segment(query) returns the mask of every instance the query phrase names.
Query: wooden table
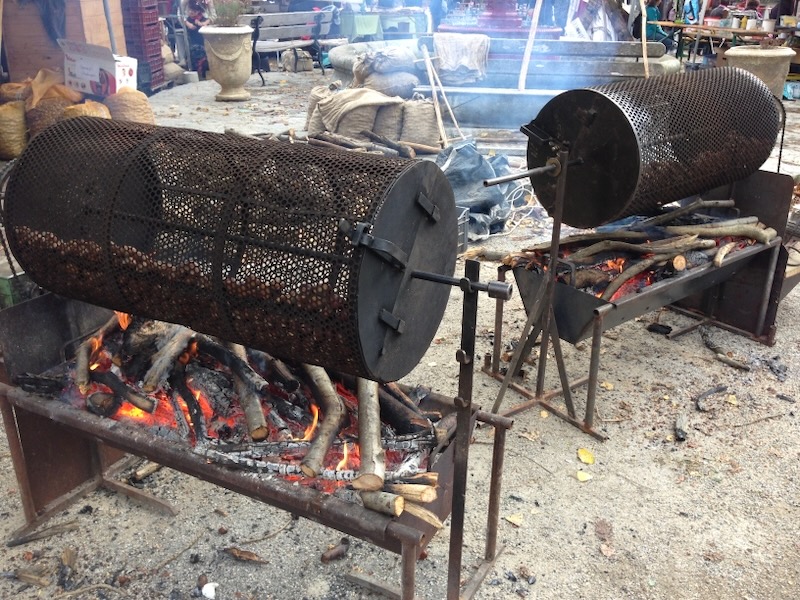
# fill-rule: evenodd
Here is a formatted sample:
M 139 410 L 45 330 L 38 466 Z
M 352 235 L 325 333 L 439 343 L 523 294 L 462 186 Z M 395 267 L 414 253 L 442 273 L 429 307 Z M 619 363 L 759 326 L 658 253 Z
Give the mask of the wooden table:
M 777 36 L 776 31 L 753 30 L 693 24 L 670 21 L 648 21 L 648 23 L 658 25 L 665 29 L 671 29 L 678 30 L 679 34 L 676 52 L 676 57 L 682 59 L 684 37 L 688 35 L 694 38 L 707 38 L 712 47 L 716 40 L 718 46 L 729 42 L 732 46 L 743 44 L 756 43 L 765 38 Z

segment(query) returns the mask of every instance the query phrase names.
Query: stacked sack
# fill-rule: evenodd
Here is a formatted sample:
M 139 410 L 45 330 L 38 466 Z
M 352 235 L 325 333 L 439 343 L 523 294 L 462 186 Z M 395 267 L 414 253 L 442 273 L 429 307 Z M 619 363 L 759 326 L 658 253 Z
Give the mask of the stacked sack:
M 184 70 L 181 66 L 177 64 L 174 53 L 168 44 L 162 40 L 161 45 L 161 55 L 163 63 L 163 70 L 165 78 L 177 85 L 184 83 Z
M 83 94 L 64 85 L 63 73 L 49 69 L 41 69 L 34 79 L 0 85 L 0 160 L 11 160 L 17 158 L 24 150 L 29 140 L 47 127 L 61 120 L 81 116 L 109 118 L 155 124 L 155 117 L 146 95 L 130 88 L 124 88 L 100 102 L 84 98 Z
M 369 130 L 392 141 L 410 142 L 435 147 L 441 147 L 433 102 L 413 93 L 414 88 L 420 84 L 416 72 L 416 56 L 411 48 L 398 46 L 366 53 L 357 57 L 353 65 L 353 81 L 349 89 L 340 90 L 338 86 L 320 86 L 311 91 L 306 128 L 310 137 L 326 131 L 354 138 L 363 138 L 361 131 Z

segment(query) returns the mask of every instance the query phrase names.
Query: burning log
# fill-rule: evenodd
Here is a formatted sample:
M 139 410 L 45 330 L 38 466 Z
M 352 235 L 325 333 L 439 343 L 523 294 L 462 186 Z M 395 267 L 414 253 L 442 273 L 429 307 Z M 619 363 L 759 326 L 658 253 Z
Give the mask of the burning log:
M 104 417 L 108 417 L 116 413 L 122 403 L 121 398 L 112 393 L 104 392 L 96 392 L 89 395 L 86 399 L 86 406 L 89 411 L 93 413 Z
M 406 506 L 405 500 L 400 496 L 388 492 L 378 491 L 363 491 L 359 494 L 365 507 L 371 510 L 396 517 L 402 514 Z
M 409 501 L 426 504 L 436 501 L 438 494 L 435 487 L 423 484 L 392 483 L 385 485 L 384 490 L 400 496 Z
M 691 235 L 640 244 L 635 244 L 617 240 L 604 240 L 575 252 L 569 255 L 570 262 L 577 262 L 603 252 L 614 251 L 625 251 L 639 254 L 662 253 L 672 251 L 680 253 L 695 249 L 712 247 L 714 244 L 713 240 L 698 240 L 698 235 Z
M 642 260 L 626 269 L 610 282 L 602 294 L 601 299 L 609 301 L 617 291 L 621 288 L 624 283 L 639 274 L 647 270 L 657 263 L 669 260 L 670 256 L 661 255 L 657 255 L 651 258 Z
M 317 399 L 321 405 L 324 419 L 320 425 L 315 438 L 308 452 L 301 463 L 301 470 L 307 477 L 317 477 L 322 470 L 324 458 L 332 444 L 346 416 L 346 409 L 331 380 L 324 368 L 318 366 L 303 364 L 304 370 L 309 377 Z
M 80 344 L 76 351 L 75 382 L 80 392 L 84 395 L 88 391 L 90 376 L 89 370 L 92 352 L 99 347 L 104 337 L 119 326 L 119 316 L 115 314 L 92 336 Z
M 378 383 L 364 378 L 357 378 L 359 444 L 361 461 L 359 475 L 353 482 L 353 487 L 358 490 L 371 491 L 380 490 L 384 483 L 385 465 L 385 454 L 380 442 L 381 435 L 380 408 L 378 392 Z
M 178 326 L 167 342 L 152 356 L 151 365 L 143 379 L 142 390 L 148 393 L 153 392 L 159 388 L 164 380 L 169 376 L 175 362 L 196 335 L 194 331 L 186 327 Z
M 90 372 L 90 378 L 97 383 L 104 385 L 109 388 L 116 397 L 123 401 L 126 401 L 140 409 L 151 414 L 155 409 L 155 401 L 151 398 L 132 389 L 113 373 L 109 371 L 101 371 L 95 370 Z
M 249 434 L 254 441 L 263 440 L 267 438 L 269 432 L 260 399 L 240 377 L 234 374 L 234 387 L 239 399 L 239 403 L 243 411 Z M 239 344 L 230 344 L 229 348 L 234 355 L 245 362 L 247 361 L 247 353 L 245 348 Z
M 173 392 L 169 394 L 169 400 L 172 407 L 176 425 L 176 430 L 180 439 L 185 441 L 189 439 L 190 429 L 181 406 L 180 407 L 179 398 L 180 394 L 176 389 Z
M 169 378 L 169 382 L 171 386 L 180 396 L 184 401 L 187 407 L 195 435 L 196 442 L 203 445 L 207 441 L 208 435 L 205 419 L 197 399 L 186 383 L 186 372 L 185 365 L 177 362 Z
M 229 368 L 240 380 L 254 391 L 259 392 L 266 392 L 269 386 L 266 380 L 253 370 L 246 360 L 239 357 L 223 345 L 209 337 L 204 335 L 198 335 L 197 339 L 198 345 L 198 351 L 205 353 L 212 357 Z
M 258 350 L 251 350 L 250 352 L 261 358 L 268 368 L 271 375 L 277 379 L 282 385 L 286 391 L 293 392 L 300 388 L 300 382 L 285 363 L 279 359 L 273 357 L 268 353 Z
M 381 415 L 381 419 L 390 425 L 400 434 L 411 434 L 431 429 L 432 424 L 429 420 L 403 403 L 381 386 L 378 390 Z M 342 373 L 336 375 L 346 386 L 352 389 L 357 386 L 355 377 Z
M 396 398 L 402 402 L 413 411 L 422 416 L 422 413 L 418 406 L 399 386 L 396 382 L 388 382 L 384 384 L 386 389 Z

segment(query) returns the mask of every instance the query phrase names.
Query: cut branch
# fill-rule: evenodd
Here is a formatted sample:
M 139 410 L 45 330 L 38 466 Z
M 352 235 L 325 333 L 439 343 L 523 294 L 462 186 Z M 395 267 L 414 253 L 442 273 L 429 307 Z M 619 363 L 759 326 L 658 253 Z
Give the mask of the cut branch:
M 777 232 L 772 228 L 762 229 L 755 225 L 737 225 L 725 226 L 719 225 L 711 226 L 699 225 L 697 226 L 669 226 L 664 228 L 667 232 L 678 235 L 685 234 L 709 238 L 717 238 L 731 236 L 750 238 L 760 243 L 767 244 L 777 236 Z
M 403 497 L 387 492 L 379 491 L 361 491 L 360 496 L 365 507 L 371 510 L 392 516 L 400 516 L 404 510 L 406 504 Z
M 436 488 L 432 486 L 421 484 L 395 483 L 390 483 L 384 487 L 385 491 L 401 496 L 406 500 L 424 504 L 433 502 L 437 499 L 438 495 Z
M 322 470 L 324 458 L 332 444 L 346 417 L 346 409 L 331 380 L 324 368 L 318 366 L 303 364 L 303 368 L 310 379 L 310 383 L 321 406 L 322 412 L 324 417 L 318 428 L 317 433 L 308 452 L 301 463 L 301 470 L 307 477 L 316 477 Z
M 384 483 L 385 467 L 385 453 L 381 445 L 381 433 L 380 408 L 377 382 L 358 377 L 357 381 L 358 415 L 360 462 L 359 476 L 353 482 L 353 487 L 358 490 L 373 491 L 380 490 Z

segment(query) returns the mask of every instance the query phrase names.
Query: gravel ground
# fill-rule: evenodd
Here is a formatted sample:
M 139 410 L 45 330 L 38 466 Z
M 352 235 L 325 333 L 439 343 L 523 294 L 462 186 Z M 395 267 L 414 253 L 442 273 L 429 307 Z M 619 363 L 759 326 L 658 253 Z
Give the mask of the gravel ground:
M 654 320 L 678 329 L 692 320 L 668 310 L 647 314 L 607 331 L 603 336 L 597 427 L 610 438 L 601 443 L 537 408 L 517 415 L 508 439 L 500 513 L 499 541 L 505 548 L 477 595 L 479 599 L 533 598 L 548 599 L 791 599 L 800 597 L 800 548 L 796 523 L 800 502 L 800 445 L 796 400 L 800 398 L 800 291 L 796 288 L 779 306 L 776 343 L 772 348 L 715 328 L 712 339 L 751 368 L 742 372 L 715 360 L 696 331 L 670 341 L 645 329 Z M 217 599 L 378 599 L 348 582 L 343 575 L 353 569 L 398 584 L 400 557 L 354 539 L 344 560 L 322 564 L 320 555 L 343 536 L 337 532 L 171 470 L 163 468 L 145 481 L 144 488 L 179 509 L 177 517 L 162 516 L 110 491 L 94 491 L 52 519 L 52 523 L 77 522 L 78 530 L 21 546 L 0 548 L 0 598 L 100 598 L 183 599 L 197 594 L 198 580 L 217 583 Z M 151 98 L 159 124 L 258 133 L 304 128 L 307 91 L 323 77 L 317 73 L 270 73 L 264 89 L 252 78 L 253 101 L 230 106 L 213 102 L 214 83 L 204 82 L 159 93 Z M 470 448 L 463 575 L 468 578 L 482 560 L 491 462 L 491 430 L 478 428 Z M 456 394 L 461 305 L 460 292 L 455 291 L 431 348 L 406 380 L 448 395 Z M 447 581 L 449 521 L 417 566 L 417 594 L 424 599 L 444 598 Z M 24 522 L 7 440 L 0 440 L 0 475 L 5 483 L 0 499 L 0 537 L 7 540 Z M 527 221 L 507 236 L 493 236 L 484 246 L 495 251 L 511 251 L 547 234 L 547 223 Z M 789 122 L 781 172 L 800 173 L 800 153 L 794 152 L 800 128 L 794 104 L 787 103 Z M 77 551 L 75 590 L 67 593 L 54 584 L 59 555 L 69 547 Z M 477 356 L 491 351 L 494 307 L 484 296 L 479 305 Z M 518 336 L 526 318 L 517 293 L 504 311 L 506 341 Z M 564 344 L 567 367 L 574 378 L 587 373 L 589 346 Z M 475 403 L 488 409 L 498 394 L 499 383 L 481 373 L 475 373 Z M 14 570 L 39 568 L 52 580 L 48 586 L 28 585 L 13 577 Z M 708 398 L 703 412 L 697 411 L 691 398 L 717 385 L 727 385 L 727 392 Z M 224 548 L 244 548 L 263 558 L 265 563 L 235 561 Z M 687 415 L 688 440 L 677 443 L 672 427 L 679 412 Z M 596 461 L 589 466 L 578 459 L 578 449 L 590 450 Z M 481 278 L 494 278 L 497 264 L 487 260 Z M 521 400 L 509 392 L 505 408 Z M 766 166 L 775 169 L 777 150 Z M 579 482 L 579 471 L 592 477 Z M 585 395 L 577 393 L 579 409 Z

